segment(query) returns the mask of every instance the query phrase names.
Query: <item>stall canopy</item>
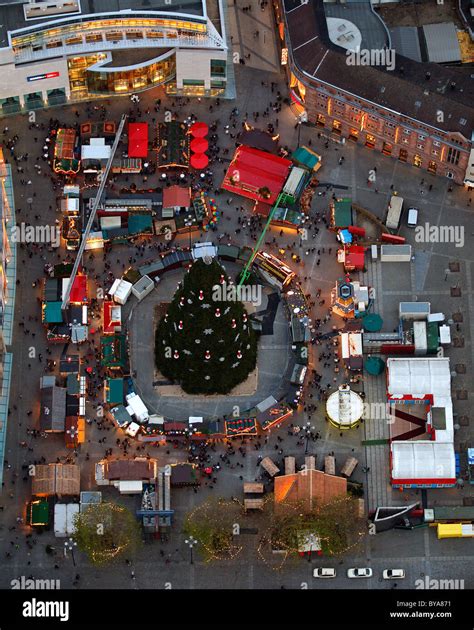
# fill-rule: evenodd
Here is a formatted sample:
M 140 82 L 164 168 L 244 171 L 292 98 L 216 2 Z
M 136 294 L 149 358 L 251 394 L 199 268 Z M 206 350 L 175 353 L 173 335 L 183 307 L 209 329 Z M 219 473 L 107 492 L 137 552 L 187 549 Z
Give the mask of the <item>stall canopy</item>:
M 233 193 L 269 204 L 274 204 L 287 178 L 292 162 L 286 159 L 241 144 L 237 149 L 223 181 L 221 188 Z
M 69 299 L 70 303 L 75 304 L 81 304 L 87 302 L 87 276 L 81 274 L 77 274 L 73 282 L 71 290 Z M 64 297 L 67 287 L 69 283 L 69 278 L 63 278 L 62 283 L 62 296 Z
M 371 375 L 376 376 L 383 373 L 385 368 L 385 362 L 379 357 L 369 356 L 364 365 L 366 372 Z
M 204 153 L 193 153 L 190 160 L 190 165 L 197 170 L 203 170 L 208 166 L 209 160 L 208 156 Z
M 62 303 L 58 301 L 53 302 L 46 302 L 43 307 L 43 322 L 47 324 L 59 323 L 63 322 L 63 313 L 61 307 Z
M 190 149 L 195 153 L 204 153 L 208 150 L 209 146 L 209 145 L 208 141 L 204 138 L 199 138 L 199 137 L 193 139 L 190 144 Z
M 370 332 L 377 332 L 381 330 L 383 325 L 383 321 L 379 314 L 374 313 L 366 315 L 363 319 L 363 327 L 365 331 Z
M 191 126 L 190 131 L 191 135 L 196 138 L 204 138 L 208 133 L 208 126 L 206 123 L 202 122 L 196 122 Z
M 128 130 L 128 158 L 146 158 L 148 154 L 148 123 L 129 123 Z

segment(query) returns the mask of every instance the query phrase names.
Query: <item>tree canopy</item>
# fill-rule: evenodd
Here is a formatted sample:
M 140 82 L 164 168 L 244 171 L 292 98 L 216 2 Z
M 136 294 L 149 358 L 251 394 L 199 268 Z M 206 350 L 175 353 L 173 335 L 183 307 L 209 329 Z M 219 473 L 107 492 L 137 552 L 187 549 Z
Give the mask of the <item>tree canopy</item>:
M 236 287 L 231 282 L 222 266 L 215 259 L 209 264 L 197 259 L 180 283 L 166 314 L 159 323 L 156 331 L 155 346 L 156 366 L 165 377 L 180 384 L 185 392 L 193 394 L 227 394 L 237 385 L 245 380 L 255 367 L 257 356 L 257 338 Z

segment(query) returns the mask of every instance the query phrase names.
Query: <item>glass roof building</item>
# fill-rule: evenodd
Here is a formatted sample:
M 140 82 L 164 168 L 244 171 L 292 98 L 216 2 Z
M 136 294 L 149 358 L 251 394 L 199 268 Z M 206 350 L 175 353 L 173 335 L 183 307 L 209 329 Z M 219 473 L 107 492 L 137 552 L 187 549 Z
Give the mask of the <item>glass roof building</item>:
M 50 0 L 46 2 L 31 1 L 0 6 L 0 65 L 2 69 L 2 82 L 0 88 L 0 115 L 120 94 L 131 94 L 162 85 L 170 95 L 233 97 L 233 70 L 227 41 L 225 0 L 82 0 Z

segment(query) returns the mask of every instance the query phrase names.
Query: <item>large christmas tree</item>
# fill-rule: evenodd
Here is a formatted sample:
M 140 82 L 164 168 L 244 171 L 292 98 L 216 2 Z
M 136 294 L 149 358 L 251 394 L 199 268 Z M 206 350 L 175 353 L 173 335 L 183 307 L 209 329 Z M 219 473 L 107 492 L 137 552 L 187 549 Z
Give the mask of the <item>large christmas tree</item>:
M 215 259 L 208 265 L 202 260 L 197 260 L 179 285 L 165 316 L 159 322 L 156 333 L 155 355 L 157 368 L 166 378 L 179 383 L 185 392 L 195 394 L 226 394 L 245 379 L 255 367 L 257 354 L 257 336 L 251 325 L 245 307 L 237 298 L 238 294 L 222 266 Z

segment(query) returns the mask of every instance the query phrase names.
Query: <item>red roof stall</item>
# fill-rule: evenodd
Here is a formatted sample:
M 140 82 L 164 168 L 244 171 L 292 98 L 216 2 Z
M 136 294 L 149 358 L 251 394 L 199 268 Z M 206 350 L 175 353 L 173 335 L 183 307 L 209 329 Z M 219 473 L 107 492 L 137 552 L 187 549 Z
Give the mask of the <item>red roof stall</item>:
M 129 123 L 128 128 L 128 158 L 146 158 L 148 154 L 148 123 Z
M 181 187 L 176 185 L 164 188 L 163 193 L 163 208 L 180 207 L 189 208 L 191 204 L 191 192 L 189 187 Z
M 273 205 L 281 191 L 286 180 L 292 163 L 291 161 L 257 149 L 241 145 L 237 149 L 221 186 L 225 190 L 251 199 Z
M 103 308 L 103 330 L 104 334 L 113 334 L 121 331 L 121 306 L 112 301 L 104 301 Z
M 338 262 L 343 262 L 345 271 L 362 270 L 365 268 L 365 247 L 358 245 L 351 245 L 347 246 L 343 249 L 338 250 Z
M 81 274 L 77 274 L 75 278 L 71 289 L 70 296 L 70 302 L 74 304 L 82 304 L 88 301 L 87 291 L 87 276 Z

